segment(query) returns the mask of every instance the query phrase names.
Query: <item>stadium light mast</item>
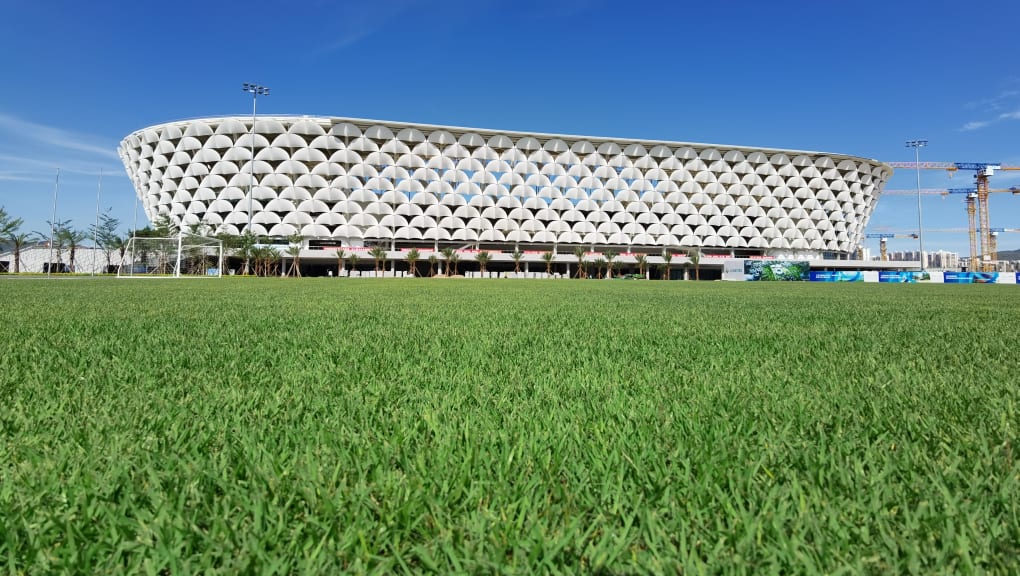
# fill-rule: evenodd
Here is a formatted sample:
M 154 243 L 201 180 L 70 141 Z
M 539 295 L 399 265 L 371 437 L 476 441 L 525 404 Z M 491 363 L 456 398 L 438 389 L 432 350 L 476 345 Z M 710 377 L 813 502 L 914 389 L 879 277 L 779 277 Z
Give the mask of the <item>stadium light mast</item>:
M 908 140 L 906 146 L 915 149 L 916 184 L 917 190 L 918 227 L 919 255 L 921 271 L 923 272 L 926 267 L 923 238 L 923 225 L 921 195 L 920 175 L 919 148 L 927 146 L 928 140 Z
M 248 215 L 248 220 L 246 232 L 251 234 L 254 173 L 255 147 L 255 130 L 257 103 L 257 98 L 259 95 L 266 96 L 270 95 L 270 88 L 252 83 L 243 83 L 242 88 L 244 92 L 251 93 L 253 98 L 253 107 L 251 137 L 251 148 L 249 192 Z
M 51 275 L 53 264 L 52 260 L 54 243 L 56 216 L 60 169 L 59 166 L 56 170 L 56 175 L 53 196 L 53 206 L 50 224 L 49 251 L 47 267 L 47 277 L 49 278 Z

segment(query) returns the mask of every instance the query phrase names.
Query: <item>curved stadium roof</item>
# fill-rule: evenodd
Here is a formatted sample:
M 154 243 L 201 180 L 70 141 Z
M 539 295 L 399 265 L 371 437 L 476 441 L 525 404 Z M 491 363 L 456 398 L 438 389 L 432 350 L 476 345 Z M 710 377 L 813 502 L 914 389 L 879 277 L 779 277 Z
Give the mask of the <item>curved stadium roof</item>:
M 863 230 L 892 168 L 875 160 L 836 154 L 689 143 L 511 132 L 341 118 L 309 117 L 259 117 L 252 132 L 251 118 L 225 117 L 172 122 L 144 128 L 123 139 L 119 152 L 150 220 L 162 215 L 179 225 L 207 226 L 215 232 L 239 234 L 249 228 L 256 235 L 337 240 L 345 244 L 429 245 L 443 243 L 490 245 L 587 245 L 625 248 L 687 246 L 788 254 L 849 253 L 863 240 Z

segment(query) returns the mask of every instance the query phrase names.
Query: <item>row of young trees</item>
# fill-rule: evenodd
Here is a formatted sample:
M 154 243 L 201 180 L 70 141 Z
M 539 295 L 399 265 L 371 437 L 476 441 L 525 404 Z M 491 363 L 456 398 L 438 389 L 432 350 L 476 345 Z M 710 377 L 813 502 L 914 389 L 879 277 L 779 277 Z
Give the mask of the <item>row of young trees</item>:
M 34 244 L 48 243 L 56 259 L 56 263 L 63 266 L 64 253 L 68 253 L 68 269 L 73 272 L 76 266 L 77 251 L 91 238 L 95 247 L 104 250 L 108 267 L 112 265 L 113 255 L 118 252 L 122 257 L 127 243 L 127 238 L 116 234 L 121 221 L 110 215 L 109 210 L 100 216 L 98 223 L 90 225 L 86 230 L 77 229 L 72 226 L 70 220 L 47 222 L 51 227 L 51 231 L 42 231 L 28 232 L 22 231 L 23 219 L 10 216 L 4 208 L 0 206 L 0 249 L 12 251 L 13 273 L 20 273 L 22 251 Z
M 598 278 L 612 278 L 614 270 L 618 272 L 621 266 L 614 252 L 610 251 L 590 260 L 584 247 L 577 247 L 573 253 L 578 262 L 574 277 L 582 279 L 591 277 Z M 421 252 L 415 248 L 408 251 L 405 256 L 410 271 L 417 276 L 417 265 L 421 260 L 429 263 L 428 276 L 436 276 L 440 263 L 445 262 L 447 266 L 446 275 L 457 275 L 461 256 L 454 248 L 448 247 L 437 253 L 431 252 L 427 258 L 423 258 Z M 345 260 L 352 270 L 356 267 L 361 257 L 354 251 L 348 252 L 339 247 L 336 251 L 337 267 L 337 276 L 341 274 Z M 387 250 L 380 246 L 375 246 L 367 253 L 375 262 L 375 272 L 384 271 L 387 260 Z M 483 250 L 474 254 L 474 260 L 478 263 L 482 274 L 487 273 L 487 267 L 492 260 L 492 253 Z M 671 262 L 674 256 L 672 252 L 664 251 L 662 255 L 664 261 L 657 265 L 663 279 L 668 279 Z M 700 279 L 700 253 L 696 250 L 690 250 L 683 253 L 690 261 L 695 270 L 696 279 Z M 650 267 L 647 256 L 642 254 L 637 257 L 637 265 L 641 276 L 645 276 Z M 551 274 L 556 254 L 548 251 L 542 254 L 542 259 L 545 264 L 547 274 Z M 516 249 L 511 255 L 516 273 L 520 273 L 524 253 Z
M 177 235 L 178 231 L 167 218 L 157 218 L 151 226 L 135 231 L 127 236 L 121 236 L 116 233 L 120 223 L 107 212 L 101 215 L 97 225 L 90 225 L 87 231 L 73 229 L 69 220 L 50 223 L 53 228 L 53 243 L 51 247 L 58 263 L 62 265 L 64 252 L 68 251 L 70 272 L 75 270 L 77 250 L 89 239 L 105 252 L 108 269 L 112 264 L 113 255 L 118 253 L 123 261 L 129 237 L 169 238 Z M 242 261 L 241 273 L 245 275 L 270 276 L 279 275 L 286 264 L 284 256 L 289 258 L 288 276 L 301 276 L 300 255 L 303 239 L 299 234 L 289 237 L 283 252 L 254 235 L 246 233 L 239 235 L 214 235 L 223 242 L 225 256 L 237 258 Z M 50 234 L 41 232 L 21 233 L 22 219 L 12 217 L 0 206 L 0 247 L 12 249 L 14 273 L 20 272 L 21 251 L 32 243 L 49 242 Z M 576 259 L 575 278 L 611 278 L 622 267 L 614 252 L 608 251 L 590 260 L 584 247 L 576 247 L 573 254 Z M 461 256 L 454 248 L 448 247 L 437 253 L 433 252 L 425 259 L 417 249 L 410 249 L 405 256 L 410 270 L 417 276 L 417 263 L 424 260 L 429 265 L 428 276 L 436 276 L 442 262 L 446 264 L 446 275 L 457 275 Z M 337 248 L 336 253 L 338 277 L 345 261 L 353 271 L 361 258 L 357 252 Z M 386 269 L 387 251 L 383 246 L 375 246 L 367 253 L 374 261 L 376 274 Z M 492 259 L 492 253 L 481 250 L 473 256 L 484 275 Z M 657 265 L 663 279 L 668 279 L 673 252 L 663 251 L 663 263 Z M 683 252 L 695 269 L 696 278 L 700 279 L 700 252 L 694 249 Z M 524 253 L 516 249 L 511 255 L 515 273 L 520 273 Z M 645 276 L 650 267 L 646 255 L 638 255 L 637 260 L 639 275 Z M 547 274 L 551 274 L 555 258 L 554 252 L 546 252 L 542 254 Z M 207 230 L 191 227 L 183 231 L 194 234 L 209 235 Z M 199 254 L 195 260 L 203 260 Z

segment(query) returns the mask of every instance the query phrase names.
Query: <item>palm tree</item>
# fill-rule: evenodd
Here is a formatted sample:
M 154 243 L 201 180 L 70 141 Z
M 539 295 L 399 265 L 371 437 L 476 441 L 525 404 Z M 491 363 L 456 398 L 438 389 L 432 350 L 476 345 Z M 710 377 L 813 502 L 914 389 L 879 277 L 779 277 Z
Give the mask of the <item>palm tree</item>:
M 616 257 L 616 253 L 611 250 L 605 252 L 606 267 L 607 273 L 607 278 L 612 279 L 612 272 L 614 264 L 614 260 Z
M 264 246 L 252 247 L 250 256 L 251 264 L 251 271 L 253 275 L 258 276 L 262 275 L 262 270 L 261 266 L 263 261 L 263 253 L 265 249 Z
M 476 254 L 475 260 L 479 263 L 482 275 L 485 276 L 486 272 L 487 265 L 491 259 L 491 254 L 486 251 L 481 251 Z
M 266 253 L 266 247 L 263 246 L 252 247 L 250 256 L 252 273 L 256 276 L 262 276 L 264 273 L 263 265 L 267 262 Z
M 542 259 L 546 264 L 546 274 L 551 276 L 552 272 L 552 264 L 554 259 L 554 255 L 550 250 L 542 254 Z
M 2 206 L 0 208 L 0 238 L 6 238 L 16 234 L 23 222 L 23 218 L 11 218 Z
M 663 252 L 662 256 L 664 261 L 663 276 L 663 280 L 669 280 L 670 270 L 670 265 L 673 258 L 673 254 L 668 250 Z
M 246 275 L 250 274 L 251 259 L 253 249 L 258 241 L 256 236 L 246 229 L 245 232 L 238 237 L 236 252 L 244 261 L 242 275 Z
M 700 280 L 700 251 L 695 248 L 687 250 L 686 254 L 691 263 L 695 268 L 696 276 L 696 280 Z
M 519 249 L 515 248 L 514 252 L 511 255 L 511 257 L 514 262 L 515 266 L 515 271 L 514 269 L 515 274 L 520 274 L 520 264 L 522 259 L 524 255 Z
M 642 277 L 646 277 L 646 272 L 648 264 L 647 258 L 645 254 L 640 254 L 637 258 L 637 264 L 639 268 L 639 273 Z
M 587 274 L 586 269 L 586 262 L 585 258 L 586 252 L 583 246 L 577 246 L 574 251 L 574 255 L 577 259 L 577 268 L 576 277 L 580 279 L 585 279 Z
M 455 250 L 451 256 L 450 263 L 452 267 L 452 274 L 448 270 L 448 275 L 452 276 L 456 276 L 458 273 L 458 269 L 457 269 L 460 258 L 460 256 Z
M 455 250 L 451 247 L 445 247 L 440 251 L 444 259 L 447 263 L 446 276 L 451 276 L 452 261 L 455 256 Z
M 342 247 L 338 247 L 335 252 L 335 256 L 337 260 L 337 277 L 340 277 L 342 273 L 342 268 L 344 260 L 346 254 Z
M 438 258 L 435 252 L 431 252 L 428 258 L 429 268 L 429 276 L 434 277 L 436 273 L 437 264 L 438 262 Z
M 375 267 L 376 277 L 380 276 L 380 270 L 385 271 L 386 255 L 386 250 L 382 246 L 376 245 L 370 250 L 370 254 L 375 260 Z
M 351 276 L 356 269 L 359 258 L 358 253 L 353 251 L 348 253 L 347 257 L 349 270 L 348 275 Z
M 602 256 L 597 256 L 593 262 L 596 273 L 596 278 L 599 279 L 603 278 L 602 271 L 606 261 Z
M 406 257 L 411 277 L 417 276 L 416 264 L 420 257 L 420 253 L 417 248 L 412 248 L 407 252 Z
M 253 246 L 251 253 L 251 259 L 253 266 L 253 273 L 257 276 L 277 276 L 276 272 L 281 260 L 281 256 L 278 250 L 271 246 Z M 300 277 L 300 269 L 298 260 L 293 251 L 294 245 L 290 245 L 287 250 L 289 256 L 293 258 L 291 265 L 290 272 Z
M 276 270 L 281 266 L 281 256 L 278 250 L 271 246 L 266 246 L 264 252 L 265 272 L 267 276 L 277 276 Z
M 13 218 L 9 216 L 3 207 L 0 207 L 0 249 L 4 248 L 6 244 L 11 243 L 12 245 L 18 230 L 24 221 L 20 218 Z M 20 247 L 18 247 L 14 256 L 15 260 L 15 272 L 19 272 L 18 257 L 20 253 Z M 27 240 L 27 235 L 23 235 L 25 236 Z
M 72 273 L 76 271 L 75 263 L 77 250 L 88 236 L 83 231 L 77 230 L 69 227 L 65 227 L 57 232 L 58 236 L 62 236 L 64 244 L 68 247 L 69 253 L 69 266 Z
M 290 267 L 288 271 L 287 276 L 301 277 L 301 274 L 299 261 L 301 248 L 301 245 L 289 244 L 286 250 L 286 253 L 291 259 Z
M 287 276 L 301 277 L 300 264 L 300 255 L 303 239 L 300 234 L 295 234 L 288 237 L 288 247 L 286 251 L 288 256 L 292 258 L 290 269 Z
M 32 235 L 27 233 L 11 233 L 8 237 L 12 250 L 12 254 L 14 262 L 14 273 L 20 273 L 20 267 L 21 253 L 23 248 L 28 245 L 32 238 Z

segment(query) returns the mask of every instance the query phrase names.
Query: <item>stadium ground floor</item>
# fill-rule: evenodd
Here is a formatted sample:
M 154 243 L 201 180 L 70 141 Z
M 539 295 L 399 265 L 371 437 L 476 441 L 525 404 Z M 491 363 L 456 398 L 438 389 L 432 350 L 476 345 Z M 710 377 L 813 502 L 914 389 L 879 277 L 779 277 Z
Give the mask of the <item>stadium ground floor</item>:
M 454 251 L 454 264 L 448 263 L 442 249 L 416 247 L 387 250 L 382 254 L 374 254 L 369 247 L 312 246 L 302 249 L 297 264 L 302 276 L 350 276 L 421 277 L 455 275 L 470 277 L 543 278 L 595 278 L 620 277 L 683 280 L 726 280 L 725 269 L 746 262 L 807 262 L 813 270 L 917 270 L 918 262 L 884 262 L 815 257 L 809 260 L 795 255 L 744 255 L 732 253 L 703 254 L 695 261 L 682 252 L 670 252 L 667 257 L 663 252 L 593 251 L 586 250 L 581 261 L 575 251 L 521 249 L 515 258 L 514 250 L 474 249 L 459 249 Z M 232 256 L 226 264 L 226 274 L 241 273 L 242 261 Z M 274 269 L 287 274 L 293 265 L 293 258 L 284 255 Z M 485 262 L 484 267 L 477 257 L 483 253 Z M 411 250 L 417 250 L 416 259 Z
M 423 277 L 456 275 L 469 277 L 526 278 L 616 278 L 620 277 L 683 280 L 742 280 L 748 269 L 766 267 L 778 269 L 785 263 L 800 263 L 806 271 L 860 271 L 869 272 L 918 270 L 918 262 L 887 262 L 834 258 L 796 254 L 743 254 L 736 251 L 703 252 L 696 262 L 681 251 L 631 252 L 626 250 L 586 249 L 583 255 L 583 272 L 579 273 L 580 261 L 574 250 L 521 248 L 515 257 L 513 246 L 500 249 L 453 248 L 454 262 L 447 262 L 442 248 L 410 246 L 373 253 L 373 248 L 365 246 L 331 246 L 311 241 L 302 246 L 295 267 L 306 277 L 348 276 Z M 130 267 L 133 254 L 79 248 L 72 261 L 69 251 L 52 251 L 44 245 L 35 245 L 22 250 L 16 267 L 12 252 L 0 253 L 0 273 L 42 273 L 115 274 L 122 262 Z M 291 273 L 296 263 L 286 244 L 262 246 L 272 248 L 269 261 L 249 263 L 263 275 L 281 275 Z M 235 253 L 224 258 L 223 274 L 244 274 L 245 259 Z M 156 266 L 156 257 L 134 254 L 135 265 Z M 206 256 L 199 267 L 215 266 L 215 259 Z M 197 267 L 185 256 L 185 266 Z M 478 257 L 484 252 L 484 268 Z

